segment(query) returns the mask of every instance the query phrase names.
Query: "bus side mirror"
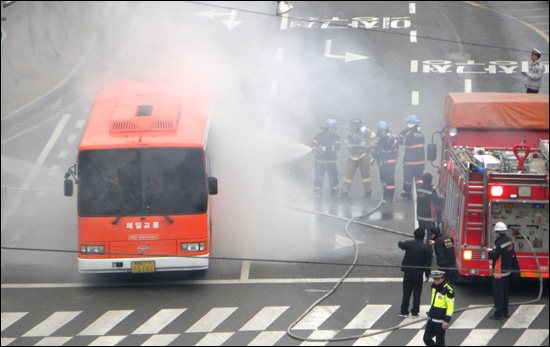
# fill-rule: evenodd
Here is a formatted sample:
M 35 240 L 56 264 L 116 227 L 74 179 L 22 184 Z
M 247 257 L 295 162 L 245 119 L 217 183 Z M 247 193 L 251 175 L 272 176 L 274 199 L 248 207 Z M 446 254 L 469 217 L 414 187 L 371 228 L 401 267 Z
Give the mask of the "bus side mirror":
M 437 148 L 436 144 L 429 144 L 427 147 L 427 159 L 428 161 L 432 161 L 436 160 L 437 156 Z
M 208 187 L 208 192 L 210 195 L 214 195 L 218 194 L 218 182 L 216 178 L 214 177 L 207 177 Z
M 73 181 L 70 179 L 65 179 L 64 182 L 64 195 L 68 197 L 72 196 L 73 194 Z

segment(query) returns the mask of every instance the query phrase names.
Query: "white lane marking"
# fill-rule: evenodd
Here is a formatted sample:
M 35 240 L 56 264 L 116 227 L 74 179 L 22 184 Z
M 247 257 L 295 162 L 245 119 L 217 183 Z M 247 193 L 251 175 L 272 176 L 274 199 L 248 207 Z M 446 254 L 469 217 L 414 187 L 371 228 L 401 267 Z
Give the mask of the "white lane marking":
M 238 331 L 261 331 L 265 330 L 289 308 L 288 306 L 268 306 L 263 308 Z
M 472 91 L 472 80 L 470 79 L 466 79 L 465 82 L 465 93 L 471 93 Z
M 270 88 L 270 94 L 269 92 L 270 97 L 276 97 L 278 93 L 278 81 L 272 81 Z
M 461 344 L 461 346 L 483 346 L 487 345 L 493 337 L 498 331 L 500 329 L 473 329 L 470 333 L 466 338 Z
M 367 329 L 371 328 L 374 324 L 392 305 L 367 305 L 358 315 L 343 329 Z
M 278 47 L 276 53 L 276 62 L 281 62 L 283 61 L 284 49 L 282 47 Z
M 411 73 L 417 73 L 418 71 L 418 60 L 411 60 Z
M 49 154 L 71 116 L 70 114 L 64 114 L 54 130 L 54 131 L 28 174 L 25 179 L 17 194 L 13 199 L 3 217 L 1 223 L 1 232 L 3 233 L 9 221 L 17 209 L 24 195 L 26 190 L 28 190 L 35 177 L 42 166 L 46 158 Z M 18 238 L 15 234 L 12 236 Z
M 540 346 L 549 335 L 549 329 L 526 329 L 520 338 L 516 342 L 513 346 Z
M 538 316 L 543 309 L 545 305 L 521 305 L 514 313 L 506 322 L 503 326 L 503 328 L 511 328 L 515 329 L 528 328 L 531 324 Z
M 55 312 L 45 320 L 21 336 L 26 337 L 45 337 L 50 335 L 63 326 L 79 315 L 83 311 L 63 311 L 59 312 Z
M 214 285 L 245 284 L 299 284 L 322 283 L 337 283 L 341 278 L 291 278 L 289 279 L 251 279 L 243 281 L 237 279 L 231 280 L 208 280 L 186 281 L 150 282 L 135 282 L 132 286 L 149 286 L 200 285 Z M 39 289 L 62 288 L 83 288 L 116 287 L 123 285 L 123 283 L 112 282 L 114 283 L 95 284 L 91 283 L 29 283 L 1 284 L 1 289 Z M 345 279 L 344 283 L 379 283 L 384 284 L 392 282 L 396 283 L 404 281 L 402 277 L 394 278 L 349 278 Z
M 27 312 L 2 312 L 1 315 L 1 331 L 3 331 L 14 323 L 16 322 L 23 317 L 29 313 Z
M 184 309 L 162 309 L 139 327 L 131 334 L 157 334 L 179 316 L 186 311 L 185 307 Z
M 58 159 L 62 159 L 66 158 L 68 154 L 68 150 L 63 149 L 63 150 L 60 151 L 57 157 Z
M 86 123 L 86 120 L 78 120 L 80 121 L 76 121 L 78 122 L 76 123 L 74 128 L 78 129 L 83 127 Z
M 416 43 L 417 41 L 417 31 L 415 30 L 411 30 L 410 33 L 410 42 L 412 43 Z
M 249 276 L 250 265 L 250 261 L 243 261 L 242 264 L 241 271 L 240 280 L 248 280 Z
M 475 329 L 478 325 L 486 316 L 490 312 L 492 308 L 480 308 L 478 309 L 471 309 L 462 313 L 455 321 L 451 324 L 450 329 Z
M 68 342 L 68 341 L 72 339 L 72 337 L 45 337 L 35 344 L 33 345 L 36 346 L 61 346 Z
M 69 135 L 69 136 L 67 140 L 68 143 L 74 143 L 76 141 L 77 137 L 77 135 L 76 134 L 73 134 Z
M 234 333 L 228 332 L 230 333 L 209 333 L 196 344 L 194 345 L 197 346 L 220 346 L 228 340 Z
M 129 315 L 135 311 L 133 310 L 110 310 L 105 313 L 95 321 L 79 333 L 78 335 L 83 336 L 98 336 L 107 334 L 109 331 L 117 325 Z
M 296 330 L 315 330 L 329 318 L 340 306 L 317 306 L 296 325 L 293 329 Z
M 409 13 L 412 14 L 416 14 L 416 4 L 414 3 L 409 3 Z
M 247 345 L 250 346 L 272 346 L 276 344 L 282 337 L 286 335 L 286 331 L 263 331 L 253 340 Z
M 280 29 L 282 30 L 286 30 L 288 27 L 288 13 L 281 15 L 281 25 Z
M 391 332 L 385 332 L 387 333 L 383 333 L 371 336 L 358 339 L 353 345 L 354 346 L 380 346 L 385 339 Z M 378 332 L 381 330 L 366 330 L 363 334 L 374 333 Z
M 319 330 L 312 332 L 308 337 L 308 338 L 315 339 L 330 339 L 334 337 L 339 331 L 337 330 Z M 300 344 L 300 346 L 323 346 L 327 345 L 329 341 L 321 341 L 315 342 L 305 341 Z
M 411 97 L 411 101 L 412 105 L 419 105 L 419 91 L 412 91 Z
M 127 335 L 121 335 L 117 336 L 101 336 L 96 339 L 89 344 L 88 346 L 114 346 L 120 343 L 123 339 L 127 337 Z
M 161 334 L 159 335 L 155 335 L 151 336 L 148 340 L 144 342 L 141 346 L 167 346 L 171 343 L 178 337 L 181 335 L 179 334 Z
M 230 307 L 228 308 L 213 308 L 204 316 L 186 331 L 186 333 L 203 332 L 207 333 L 211 332 L 220 324 L 232 314 L 238 307 Z

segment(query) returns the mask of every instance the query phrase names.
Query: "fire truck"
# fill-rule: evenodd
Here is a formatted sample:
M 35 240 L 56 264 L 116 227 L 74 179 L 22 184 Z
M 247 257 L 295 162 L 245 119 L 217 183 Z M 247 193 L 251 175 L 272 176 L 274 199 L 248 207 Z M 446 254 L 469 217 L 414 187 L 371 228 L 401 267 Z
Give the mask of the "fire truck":
M 549 148 L 549 99 L 548 95 L 496 93 L 451 93 L 446 96 L 444 114 L 447 124 L 441 132 L 442 146 L 438 193 L 444 198 L 440 218 L 445 235 L 454 241 L 457 267 L 461 277 L 491 276 L 491 265 L 487 254 L 494 245 L 495 238 L 493 230 L 496 223 L 502 220 L 508 227 L 507 235 L 512 239 L 521 270 L 521 277 L 539 277 L 539 267 L 544 278 L 549 278 Z M 436 161 L 437 147 L 433 143 L 428 146 L 428 161 Z

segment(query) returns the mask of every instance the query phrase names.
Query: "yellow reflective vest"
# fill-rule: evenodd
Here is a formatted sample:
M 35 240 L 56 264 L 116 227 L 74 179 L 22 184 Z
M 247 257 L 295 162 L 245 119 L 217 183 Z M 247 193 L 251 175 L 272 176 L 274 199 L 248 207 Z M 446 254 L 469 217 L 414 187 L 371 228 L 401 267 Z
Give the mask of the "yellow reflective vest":
M 432 284 L 432 293 L 431 306 L 427 316 L 434 322 L 439 323 L 445 322 L 449 323 L 451 319 L 454 312 L 454 291 L 445 281 L 438 285 Z

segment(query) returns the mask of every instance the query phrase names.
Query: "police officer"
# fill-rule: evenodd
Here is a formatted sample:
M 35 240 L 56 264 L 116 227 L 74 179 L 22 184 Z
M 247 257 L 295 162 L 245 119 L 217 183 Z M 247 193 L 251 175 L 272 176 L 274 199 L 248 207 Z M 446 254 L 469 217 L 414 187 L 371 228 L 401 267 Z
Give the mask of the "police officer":
M 406 128 L 402 130 L 399 136 L 399 144 L 405 146 L 405 152 L 403 162 L 403 191 L 400 196 L 403 198 L 410 199 L 412 198 L 412 183 L 421 184 L 422 180 L 421 178 L 424 171 L 425 165 L 424 135 L 419 128 L 419 120 L 417 116 L 413 115 L 408 117 Z
M 454 299 L 455 297 L 453 289 L 445 280 L 445 272 L 437 270 L 431 273 L 434 280 L 432 286 L 431 306 L 428 315 L 428 319 L 423 339 L 426 346 L 445 346 L 445 334 L 454 313 Z M 433 337 L 436 336 L 436 341 L 434 344 Z
M 398 241 L 398 247 L 405 251 L 405 255 L 403 259 L 401 271 L 404 271 L 403 288 L 403 294 L 401 307 L 399 316 L 403 318 L 407 317 L 409 313 L 409 307 L 411 292 L 413 295 L 413 305 L 411 311 L 412 317 L 418 317 L 420 308 L 420 299 L 422 290 L 423 278 L 423 273 L 428 277 L 430 273 L 430 268 L 432 257 L 432 252 L 431 247 L 423 243 L 425 233 L 423 229 L 418 228 L 414 232 L 415 239 L 407 241 Z
M 511 273 L 514 248 L 512 241 L 506 234 L 507 228 L 506 224 L 502 222 L 497 222 L 494 227 L 495 243 L 495 247 L 489 251 L 489 259 L 492 260 L 493 266 L 493 294 L 495 306 L 495 312 L 493 316 L 490 316 L 491 319 L 500 320 L 509 317 L 509 310 L 508 306 L 509 300 L 508 286 Z
M 351 119 L 350 126 L 350 130 L 344 141 L 349 151 L 349 156 L 346 167 L 346 172 L 344 176 L 342 187 L 342 198 L 348 197 L 349 191 L 356 171 L 359 166 L 360 169 L 365 193 L 364 198 L 370 198 L 372 193 L 372 179 L 370 173 L 370 165 L 372 157 L 372 149 L 374 145 L 376 134 L 365 126 L 360 118 Z
M 339 135 L 336 133 L 337 123 L 335 119 L 327 119 L 321 127 L 322 131 L 315 136 L 310 145 L 315 153 L 315 167 L 314 190 L 315 198 L 318 199 L 322 197 L 322 189 L 325 172 L 327 173 L 331 191 L 332 198 L 338 197 L 339 188 L 338 173 L 336 163 L 337 158 L 336 153 L 341 148 L 341 143 Z
M 526 85 L 525 85 L 527 89 L 527 93 L 533 93 L 537 94 L 541 86 L 542 78 L 544 74 L 545 68 L 540 62 L 541 52 L 533 47 L 532 51 L 531 60 L 532 62 L 529 68 L 529 72 L 523 72 L 521 73 L 529 79 Z
M 445 273 L 446 282 L 453 286 L 458 276 L 456 268 L 456 260 L 455 256 L 454 243 L 452 239 L 444 236 L 443 235 L 438 227 L 432 227 L 430 231 L 432 238 L 429 244 L 433 246 L 437 264 Z
M 399 147 L 397 138 L 391 134 L 388 125 L 382 121 L 377 125 L 377 132 L 378 140 L 375 148 L 375 152 L 374 156 L 379 168 L 379 174 L 383 189 L 383 204 L 391 204 L 393 201 L 395 186 L 395 168 L 397 163 L 398 151 Z
M 419 227 L 423 229 L 427 232 L 432 228 L 436 226 L 437 216 L 437 210 L 441 204 L 442 200 L 435 189 L 432 185 L 433 176 L 427 172 L 422 177 L 422 184 L 417 187 L 417 216 Z M 429 243 L 429 235 L 425 243 Z

